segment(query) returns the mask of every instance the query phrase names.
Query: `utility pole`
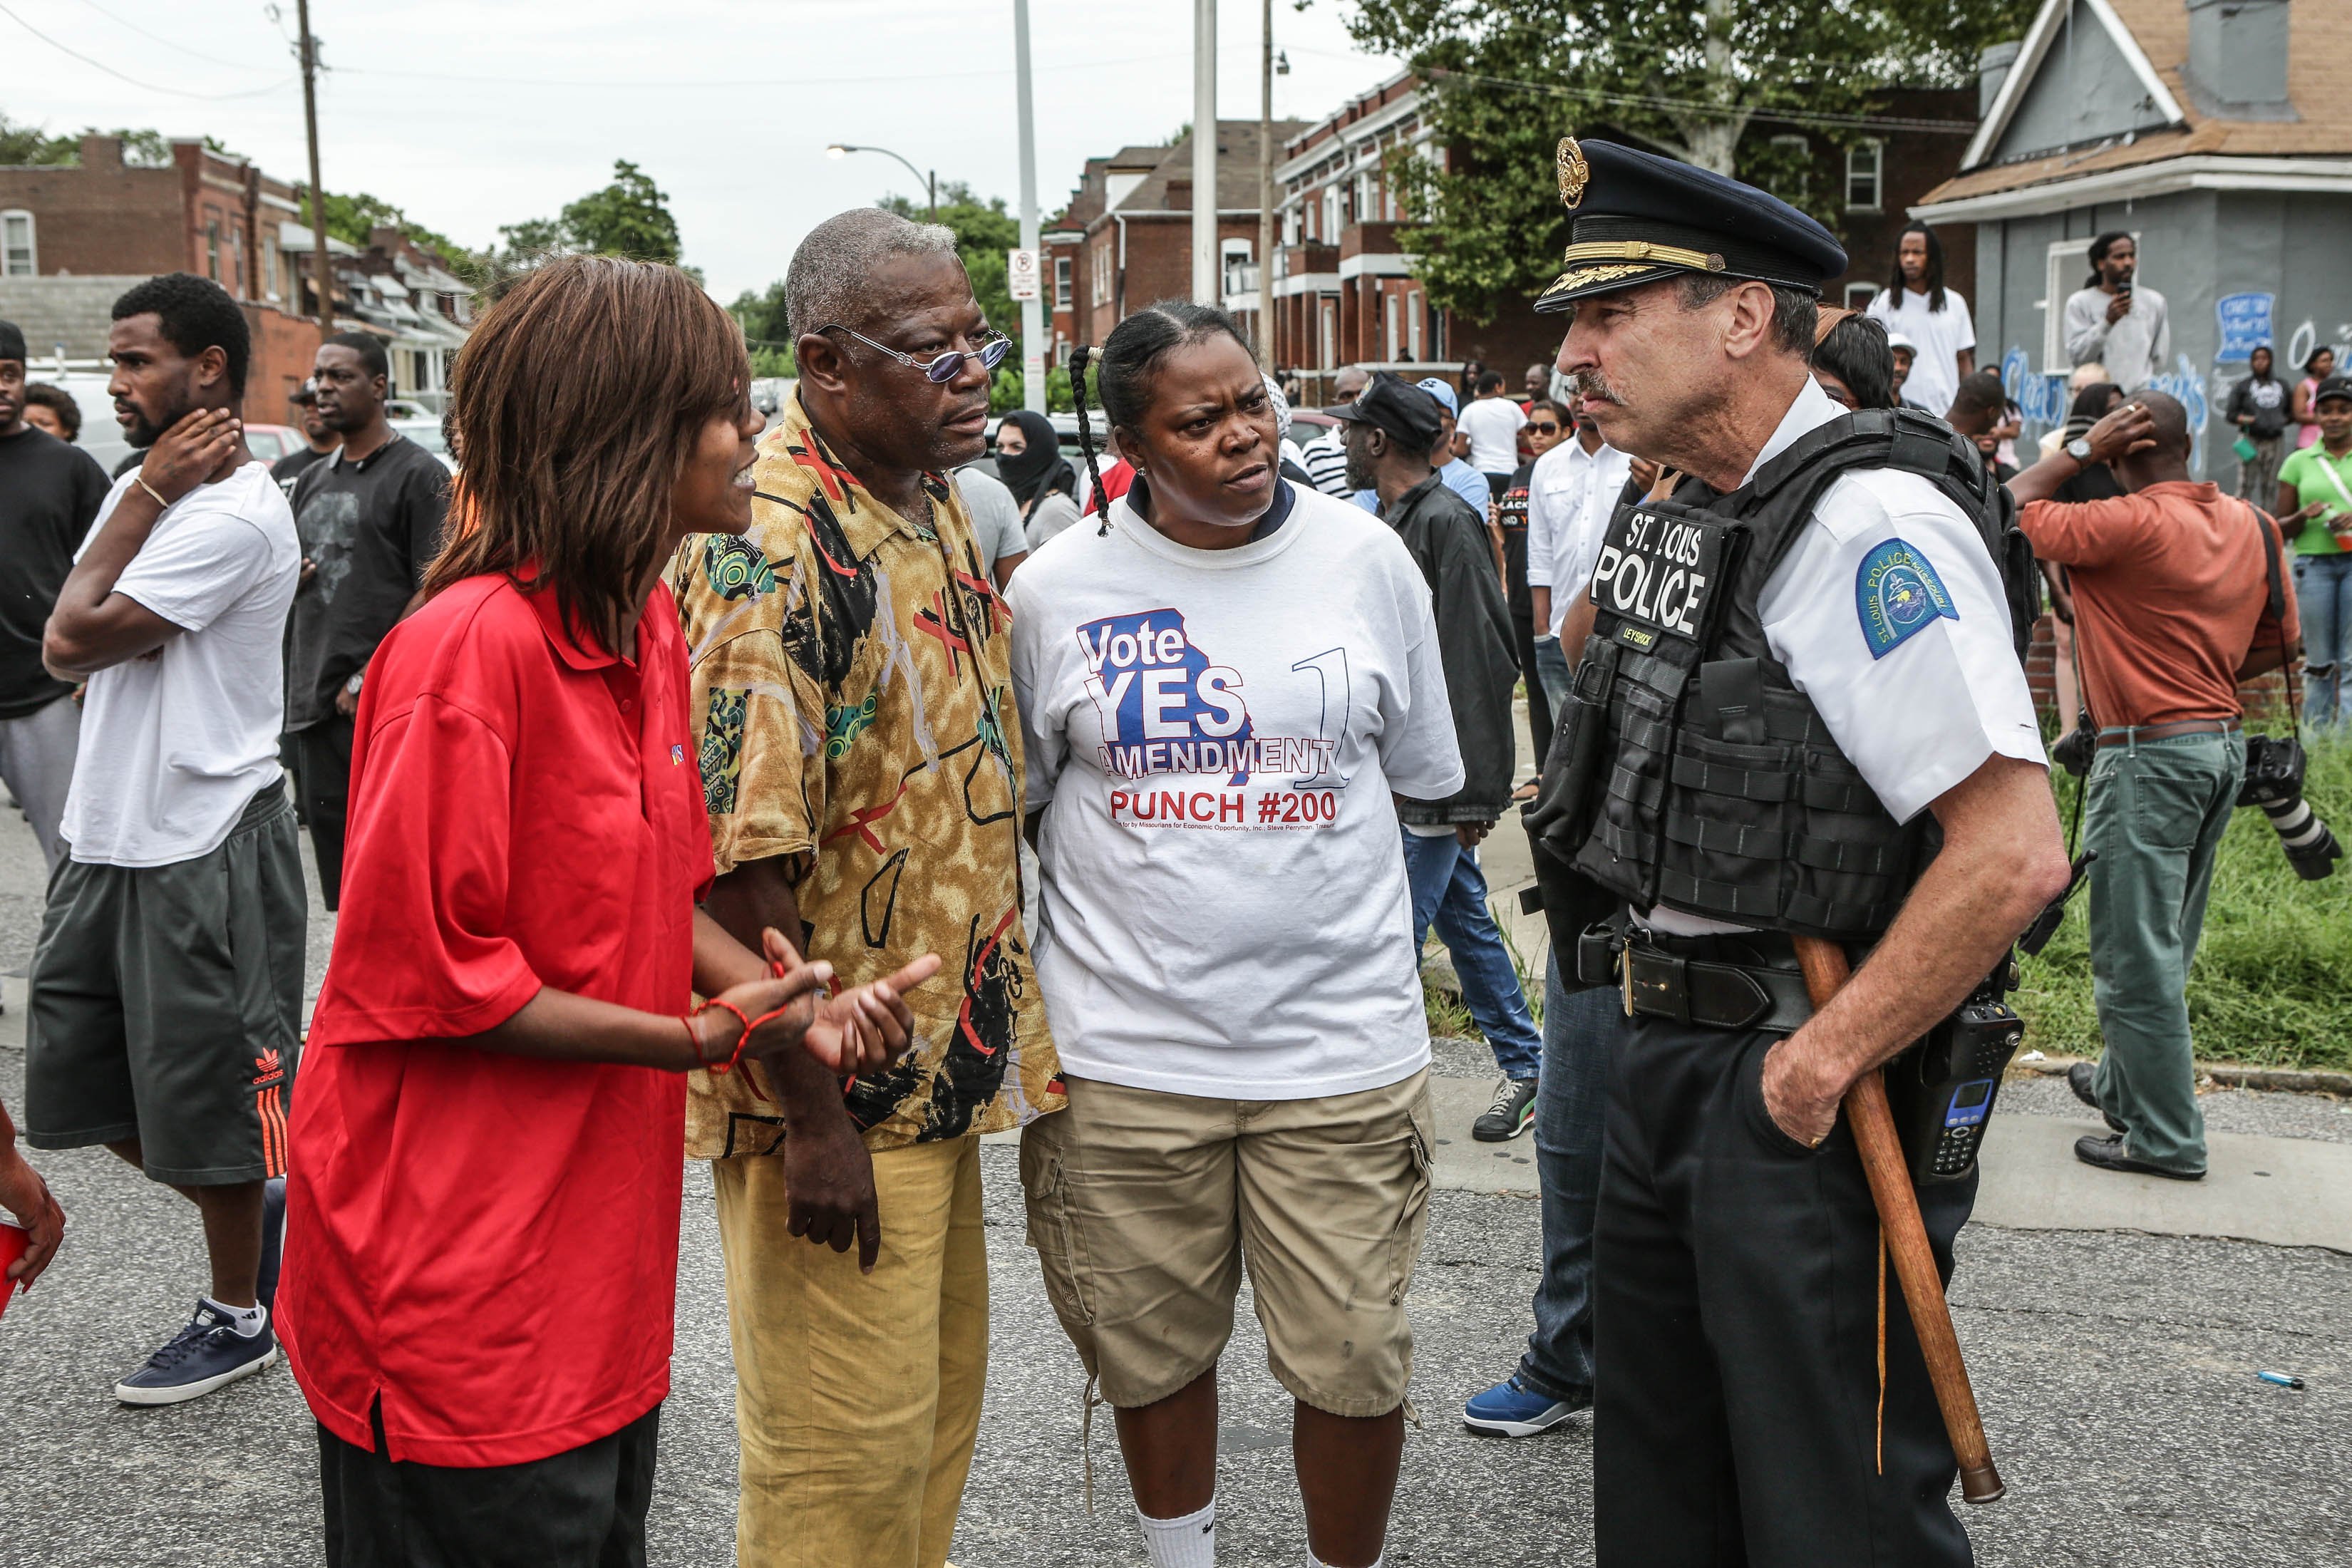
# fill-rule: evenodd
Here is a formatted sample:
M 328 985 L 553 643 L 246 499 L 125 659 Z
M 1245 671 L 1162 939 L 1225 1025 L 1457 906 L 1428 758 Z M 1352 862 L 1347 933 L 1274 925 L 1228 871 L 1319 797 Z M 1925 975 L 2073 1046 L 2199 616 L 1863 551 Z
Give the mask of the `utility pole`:
M 1273 300 L 1275 214 L 1273 189 L 1273 91 L 1275 69 L 1275 50 L 1272 28 L 1273 0 L 1263 0 L 1259 187 L 1260 217 L 1257 248 L 1257 343 L 1261 359 L 1271 370 L 1275 355 Z
M 317 313 L 322 342 L 334 332 L 331 262 L 321 177 L 315 88 L 318 47 L 310 28 L 308 0 L 298 0 L 298 14 L 314 242 L 314 285 L 317 297 Z
M 1021 247 L 1035 257 L 1041 248 L 1036 193 L 1034 135 L 1028 0 L 1013 0 L 1016 61 Z M 1045 329 L 1044 290 L 1048 285 L 1048 270 L 1039 257 L 1039 289 L 1021 304 L 1024 407 L 1041 415 L 1047 411 L 1045 362 Z
M 1218 235 L 1216 63 L 1217 0 L 1195 0 L 1195 97 L 1192 132 L 1192 292 L 1195 303 L 1221 305 L 1222 286 Z

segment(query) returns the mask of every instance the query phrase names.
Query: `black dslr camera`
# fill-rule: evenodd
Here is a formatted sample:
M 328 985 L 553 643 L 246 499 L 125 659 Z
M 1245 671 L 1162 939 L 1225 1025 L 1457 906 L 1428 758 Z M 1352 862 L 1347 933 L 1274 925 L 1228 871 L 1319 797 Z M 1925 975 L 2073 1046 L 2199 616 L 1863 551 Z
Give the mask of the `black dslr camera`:
M 2256 735 L 2247 739 L 2246 773 L 2236 805 L 2259 806 L 2266 815 L 2293 868 L 2303 880 L 2319 880 L 2331 876 L 2344 851 L 2328 826 L 2313 813 L 2303 794 L 2306 756 L 2296 738 Z

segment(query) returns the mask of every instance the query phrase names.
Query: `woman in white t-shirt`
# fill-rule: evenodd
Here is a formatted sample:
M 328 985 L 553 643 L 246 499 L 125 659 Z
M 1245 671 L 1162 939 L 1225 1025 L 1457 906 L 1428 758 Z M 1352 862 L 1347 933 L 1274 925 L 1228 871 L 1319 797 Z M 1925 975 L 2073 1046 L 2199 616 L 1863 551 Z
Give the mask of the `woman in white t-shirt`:
M 1913 224 L 1899 237 L 1895 272 L 1889 283 L 1866 307 L 1865 314 L 1885 322 L 1889 331 L 1907 337 L 1915 346 L 1915 361 L 1902 389 L 1905 400 L 1940 416 L 1949 406 L 1960 383 L 1976 369 L 1976 336 L 1967 300 L 1944 283 L 1944 253 L 1939 240 L 1926 225 Z
M 1423 1231 L 1431 1142 L 1427 1042 L 1392 794 L 1439 799 L 1463 777 L 1423 578 L 1393 532 L 1357 508 L 1280 476 L 1275 414 L 1248 347 L 1223 311 L 1170 302 L 1123 321 L 1100 351 L 1100 402 L 1136 476 L 1097 526 L 1068 530 L 1034 555 L 1012 585 L 1013 681 L 1027 744 L 1027 806 L 1043 868 L 1035 958 L 1068 1086 L 1069 1110 L 1024 1131 L 1022 1163 L 1030 1231 L 1057 1315 L 1111 1405 L 1153 1563 L 1209 1562 L 1215 1515 L 1217 1372 L 1245 1260 L 1274 1373 L 1297 1400 L 1293 1439 L 1312 1550 L 1320 1561 L 1360 1564 L 1379 1557 L 1398 1471 L 1412 1342 L 1402 1306 Z M 1072 369 L 1083 426 L 1086 363 Z

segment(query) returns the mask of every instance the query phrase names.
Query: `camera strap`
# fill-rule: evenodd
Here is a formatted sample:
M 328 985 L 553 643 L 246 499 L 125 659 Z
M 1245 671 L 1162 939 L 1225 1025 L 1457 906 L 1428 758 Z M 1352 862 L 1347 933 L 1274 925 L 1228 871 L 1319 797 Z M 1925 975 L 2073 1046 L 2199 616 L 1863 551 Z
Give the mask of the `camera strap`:
M 2300 724 L 2294 682 L 2288 669 L 2288 648 L 2284 628 L 2284 594 L 2282 562 L 2284 545 L 2283 531 L 2270 515 L 2248 502 L 2248 509 L 2254 514 L 2264 548 L 2268 595 L 2266 606 L 2277 630 L 2281 655 L 2280 672 L 2290 712 L 2292 733 L 2299 739 Z M 2336 480 L 2338 489 L 2342 490 L 2341 479 Z

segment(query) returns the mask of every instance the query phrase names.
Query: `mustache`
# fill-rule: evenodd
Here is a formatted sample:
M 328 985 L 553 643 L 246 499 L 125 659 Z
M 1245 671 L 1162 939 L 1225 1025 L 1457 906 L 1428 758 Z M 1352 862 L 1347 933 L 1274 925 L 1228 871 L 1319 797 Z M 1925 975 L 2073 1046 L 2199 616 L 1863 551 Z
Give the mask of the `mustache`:
M 1587 402 L 1598 402 L 1614 405 L 1622 404 L 1623 400 L 1610 384 L 1604 375 L 1597 368 L 1579 371 L 1572 377 L 1578 395 Z

